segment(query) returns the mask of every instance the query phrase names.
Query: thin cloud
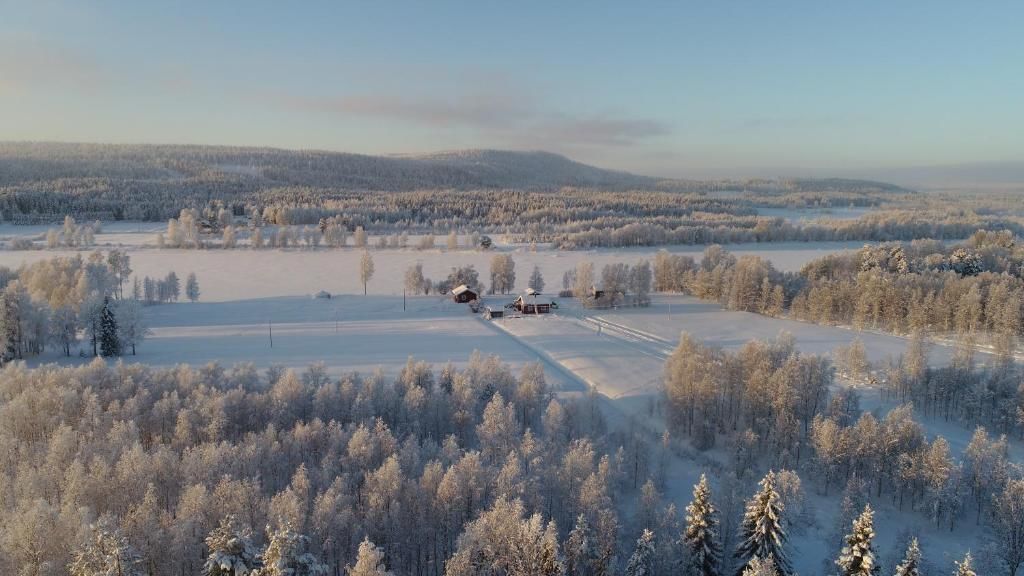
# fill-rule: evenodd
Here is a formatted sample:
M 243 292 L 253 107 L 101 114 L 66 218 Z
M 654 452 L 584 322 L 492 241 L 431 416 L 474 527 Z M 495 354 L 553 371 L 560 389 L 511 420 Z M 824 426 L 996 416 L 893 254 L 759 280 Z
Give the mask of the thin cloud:
M 414 98 L 389 94 L 372 94 L 350 95 L 331 98 L 307 98 L 288 96 L 277 99 L 290 108 L 310 113 L 328 113 L 349 117 L 367 117 L 391 119 L 431 127 L 455 127 L 473 129 L 490 142 L 532 147 L 549 147 L 561 145 L 576 145 L 606 147 L 630 146 L 642 140 L 671 133 L 668 124 L 649 119 L 636 119 L 611 116 L 579 116 L 546 109 L 531 96 L 507 91 L 495 93 L 482 91 L 446 97 L 428 96 Z

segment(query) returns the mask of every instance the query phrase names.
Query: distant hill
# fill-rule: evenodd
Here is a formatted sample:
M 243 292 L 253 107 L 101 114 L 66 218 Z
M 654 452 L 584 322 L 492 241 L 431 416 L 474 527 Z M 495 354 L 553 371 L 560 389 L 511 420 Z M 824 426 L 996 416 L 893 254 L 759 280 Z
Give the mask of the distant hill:
M 22 184 L 33 181 L 75 178 L 98 178 L 159 180 L 224 178 L 260 180 L 262 185 L 292 185 L 367 190 L 393 191 L 448 188 L 465 189 L 511 188 L 524 189 L 555 189 L 566 186 L 620 189 L 652 187 L 657 179 L 589 166 L 552 153 L 537 151 L 467 150 L 420 155 L 375 156 L 334 152 L 209 146 L 123 145 L 48 143 L 0 143 L 0 186 Z
M 616 190 L 641 189 L 686 192 L 737 190 L 772 193 L 816 191 L 829 192 L 905 192 L 899 186 L 866 180 L 825 178 L 817 179 L 793 179 L 703 180 L 661 179 L 590 166 L 550 152 L 479 149 L 450 151 L 418 155 L 368 155 L 323 151 L 244 147 L 180 145 L 112 145 L 108 144 L 0 142 L 0 187 L 21 187 L 38 182 L 99 179 L 115 183 L 188 182 L 195 185 L 216 183 L 219 188 L 239 186 L 249 189 L 282 186 L 298 186 L 365 191 L 403 191 L 429 189 L 494 189 L 555 190 L 566 186 Z

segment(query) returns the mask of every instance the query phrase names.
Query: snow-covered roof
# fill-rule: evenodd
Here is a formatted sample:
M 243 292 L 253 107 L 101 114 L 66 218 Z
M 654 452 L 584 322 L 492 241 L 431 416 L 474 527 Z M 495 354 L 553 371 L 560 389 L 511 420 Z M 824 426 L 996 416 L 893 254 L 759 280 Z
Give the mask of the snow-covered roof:
M 469 287 L 464 284 L 462 284 L 455 288 L 451 291 L 453 295 L 459 295 L 468 291 L 471 291 Z

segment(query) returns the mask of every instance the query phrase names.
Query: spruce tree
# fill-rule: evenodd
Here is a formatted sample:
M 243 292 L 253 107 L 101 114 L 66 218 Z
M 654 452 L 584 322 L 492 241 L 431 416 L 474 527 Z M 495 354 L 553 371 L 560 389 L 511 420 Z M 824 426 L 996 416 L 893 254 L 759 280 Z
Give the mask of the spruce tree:
M 75 553 L 72 562 L 67 566 L 70 576 L 104 576 L 108 575 L 129 576 L 143 576 L 142 558 L 119 530 L 107 519 L 102 519 L 99 525 L 92 527 L 92 535 L 86 545 Z
M 977 574 L 973 567 L 973 559 L 971 553 L 968 551 L 961 562 L 953 561 L 956 568 L 954 572 L 954 576 L 977 576 Z
M 564 550 L 566 558 L 566 576 L 580 576 L 586 573 L 589 562 L 591 543 L 591 538 L 589 526 L 584 515 L 580 514 L 573 529 L 569 534 L 564 546 Z
M 285 526 L 275 531 L 268 530 L 269 543 L 262 556 L 263 566 L 252 572 L 252 576 L 325 576 L 330 570 L 315 556 L 307 551 L 309 546 L 309 537 L 294 531 L 289 524 Z
M 773 560 L 770 558 L 763 559 L 754 557 L 751 560 L 743 571 L 741 576 L 777 576 L 778 572 Z
M 895 576 L 920 576 L 921 562 L 921 553 L 917 537 L 911 540 L 907 549 L 904 560 L 896 566 Z
M 717 510 L 713 506 L 711 499 L 711 491 L 706 476 L 702 474 L 699 482 L 693 488 L 693 499 L 686 509 L 686 528 L 682 539 L 688 551 L 689 573 L 695 576 L 718 576 L 721 557 L 721 549 L 719 545 L 717 532 L 718 528 Z
M 202 572 L 203 576 L 234 576 L 248 574 L 259 566 L 259 553 L 252 541 L 250 532 L 240 528 L 234 516 L 230 515 L 221 520 L 220 525 L 210 533 L 205 540 L 209 553 Z
M 106 357 L 119 356 L 121 349 L 116 318 L 110 302 L 109 297 L 105 297 L 103 303 L 100 315 L 100 352 L 102 356 Z
M 625 575 L 628 576 L 653 576 L 653 564 L 655 552 L 654 541 L 654 533 L 648 529 L 644 529 L 643 533 L 637 541 L 635 549 L 627 565 Z
M 870 505 L 866 505 L 859 517 L 853 521 L 852 532 L 845 537 L 845 544 L 839 557 L 835 562 L 839 569 L 838 576 L 876 576 L 880 570 L 875 552 L 873 548 L 874 531 L 873 526 L 873 512 Z
M 741 562 L 736 574 L 740 576 L 753 558 L 772 559 L 778 572 L 783 576 L 791 574 L 791 568 L 784 550 L 787 536 L 783 528 L 781 518 L 782 506 L 779 495 L 775 487 L 775 473 L 770 471 L 760 483 L 761 488 L 747 504 L 745 514 L 740 526 L 740 535 L 741 541 L 733 556 Z

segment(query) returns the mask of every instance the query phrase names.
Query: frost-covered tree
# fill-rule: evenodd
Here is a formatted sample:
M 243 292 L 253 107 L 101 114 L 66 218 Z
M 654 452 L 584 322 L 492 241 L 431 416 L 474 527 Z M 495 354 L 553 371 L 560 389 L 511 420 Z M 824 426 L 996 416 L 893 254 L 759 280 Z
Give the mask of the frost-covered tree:
M 186 297 L 192 302 L 198 301 L 200 297 L 200 287 L 196 276 L 194 272 L 190 272 L 187 278 L 185 288 Z
M 655 533 L 648 529 L 644 529 L 635 546 L 634 551 L 627 564 L 625 576 L 653 576 L 653 570 L 655 551 Z
M 353 234 L 353 238 L 354 246 L 358 248 L 365 248 L 367 244 L 367 234 L 362 226 L 358 226 L 355 230 Z
M 136 354 L 136 346 L 143 341 L 150 332 L 144 317 L 141 304 L 135 300 L 130 299 L 117 302 L 115 310 L 115 316 L 118 344 L 120 348 L 130 348 L 133 356 Z
M 392 572 L 387 570 L 384 561 L 384 555 L 381 549 L 365 538 L 359 545 L 356 562 L 354 566 L 347 568 L 347 572 L 349 576 L 392 576 Z
M 447 249 L 451 251 L 458 249 L 458 238 L 456 233 L 453 229 L 449 234 L 447 238 Z
M 222 239 L 222 248 L 228 249 L 235 248 L 237 244 L 235 228 L 229 225 L 224 228 Z
M 853 523 L 852 532 L 845 537 L 845 545 L 835 563 L 839 569 L 839 576 L 876 576 L 881 571 L 876 554 L 873 547 L 874 534 L 873 521 L 873 512 L 867 504 L 862 513 Z
M 203 567 L 203 576 L 246 576 L 260 566 L 259 557 L 259 551 L 252 541 L 250 530 L 241 528 L 235 516 L 229 515 L 222 519 L 219 525 L 205 539 L 206 546 L 209 551 L 206 561 Z
M 375 268 L 372 256 L 368 251 L 364 250 L 360 262 L 360 279 L 364 286 L 364 295 L 367 295 L 367 284 L 374 274 Z
M 895 570 L 895 576 L 920 576 L 921 570 L 922 557 L 917 538 L 913 538 L 908 546 L 903 560 L 897 566 Z
M 180 298 L 181 288 L 180 281 L 177 275 L 173 270 L 166 275 L 164 282 L 167 284 L 169 299 L 175 301 L 176 301 Z
M 973 559 L 971 553 L 968 551 L 961 561 L 954 561 L 955 570 L 954 571 L 954 576 L 978 576 L 973 566 Z
M 573 290 L 573 296 L 585 304 L 590 302 L 595 281 L 593 264 L 590 262 L 580 262 L 576 267 L 572 290 Z
M 1011 479 L 994 500 L 991 515 L 991 524 L 997 551 L 1011 576 L 1015 575 L 1024 561 L 1024 479 Z
M 753 558 L 771 559 L 782 576 L 790 574 L 791 570 L 785 547 L 787 538 L 782 521 L 782 508 L 780 498 L 775 486 L 775 473 L 770 471 L 761 481 L 759 490 L 748 503 L 740 528 L 740 541 L 734 554 L 735 558 L 740 561 L 740 568 L 736 574 L 741 574 Z
M 143 576 L 142 558 L 118 529 L 111 527 L 109 522 L 101 521 L 101 523 L 92 527 L 90 538 L 86 544 L 74 554 L 74 558 L 67 568 L 71 576 Z
M 742 571 L 742 576 L 778 576 L 778 571 L 773 560 L 770 558 L 760 559 L 762 558 L 753 558 Z
M 406 292 L 415 295 L 424 292 L 424 286 L 429 284 L 424 277 L 423 273 L 422 264 L 418 263 L 407 268 L 404 277 L 404 284 Z
M 706 475 L 702 474 L 700 480 L 694 487 L 692 500 L 686 509 L 686 526 L 682 541 L 687 551 L 688 573 L 692 576 L 718 576 L 721 562 L 721 548 L 719 543 L 717 511 L 712 503 L 710 487 Z
M 492 257 L 490 270 L 491 280 L 491 292 L 496 293 L 505 294 L 512 291 L 515 285 L 515 263 L 511 256 L 506 254 L 499 254 Z
M 328 573 L 329 567 L 324 564 L 314 555 L 308 551 L 310 538 L 295 531 L 287 525 L 276 530 L 268 530 L 269 543 L 262 556 L 263 566 L 253 571 L 252 576 L 322 576 Z
M 554 526 L 549 523 L 546 527 L 538 513 L 526 518 L 523 503 L 519 500 L 510 500 L 500 495 L 494 505 L 475 520 L 467 524 L 463 533 L 459 536 L 457 549 L 445 565 L 445 576 L 502 576 L 511 575 L 534 576 L 557 576 L 564 568 L 558 558 Z
M 564 546 L 566 571 L 566 576 L 582 576 L 586 574 L 589 566 L 592 546 L 590 529 L 584 514 L 579 514 L 574 527 L 570 532 Z
M 534 266 L 533 270 L 529 279 L 528 286 L 539 293 L 543 291 L 545 283 L 541 272 L 539 266 Z

